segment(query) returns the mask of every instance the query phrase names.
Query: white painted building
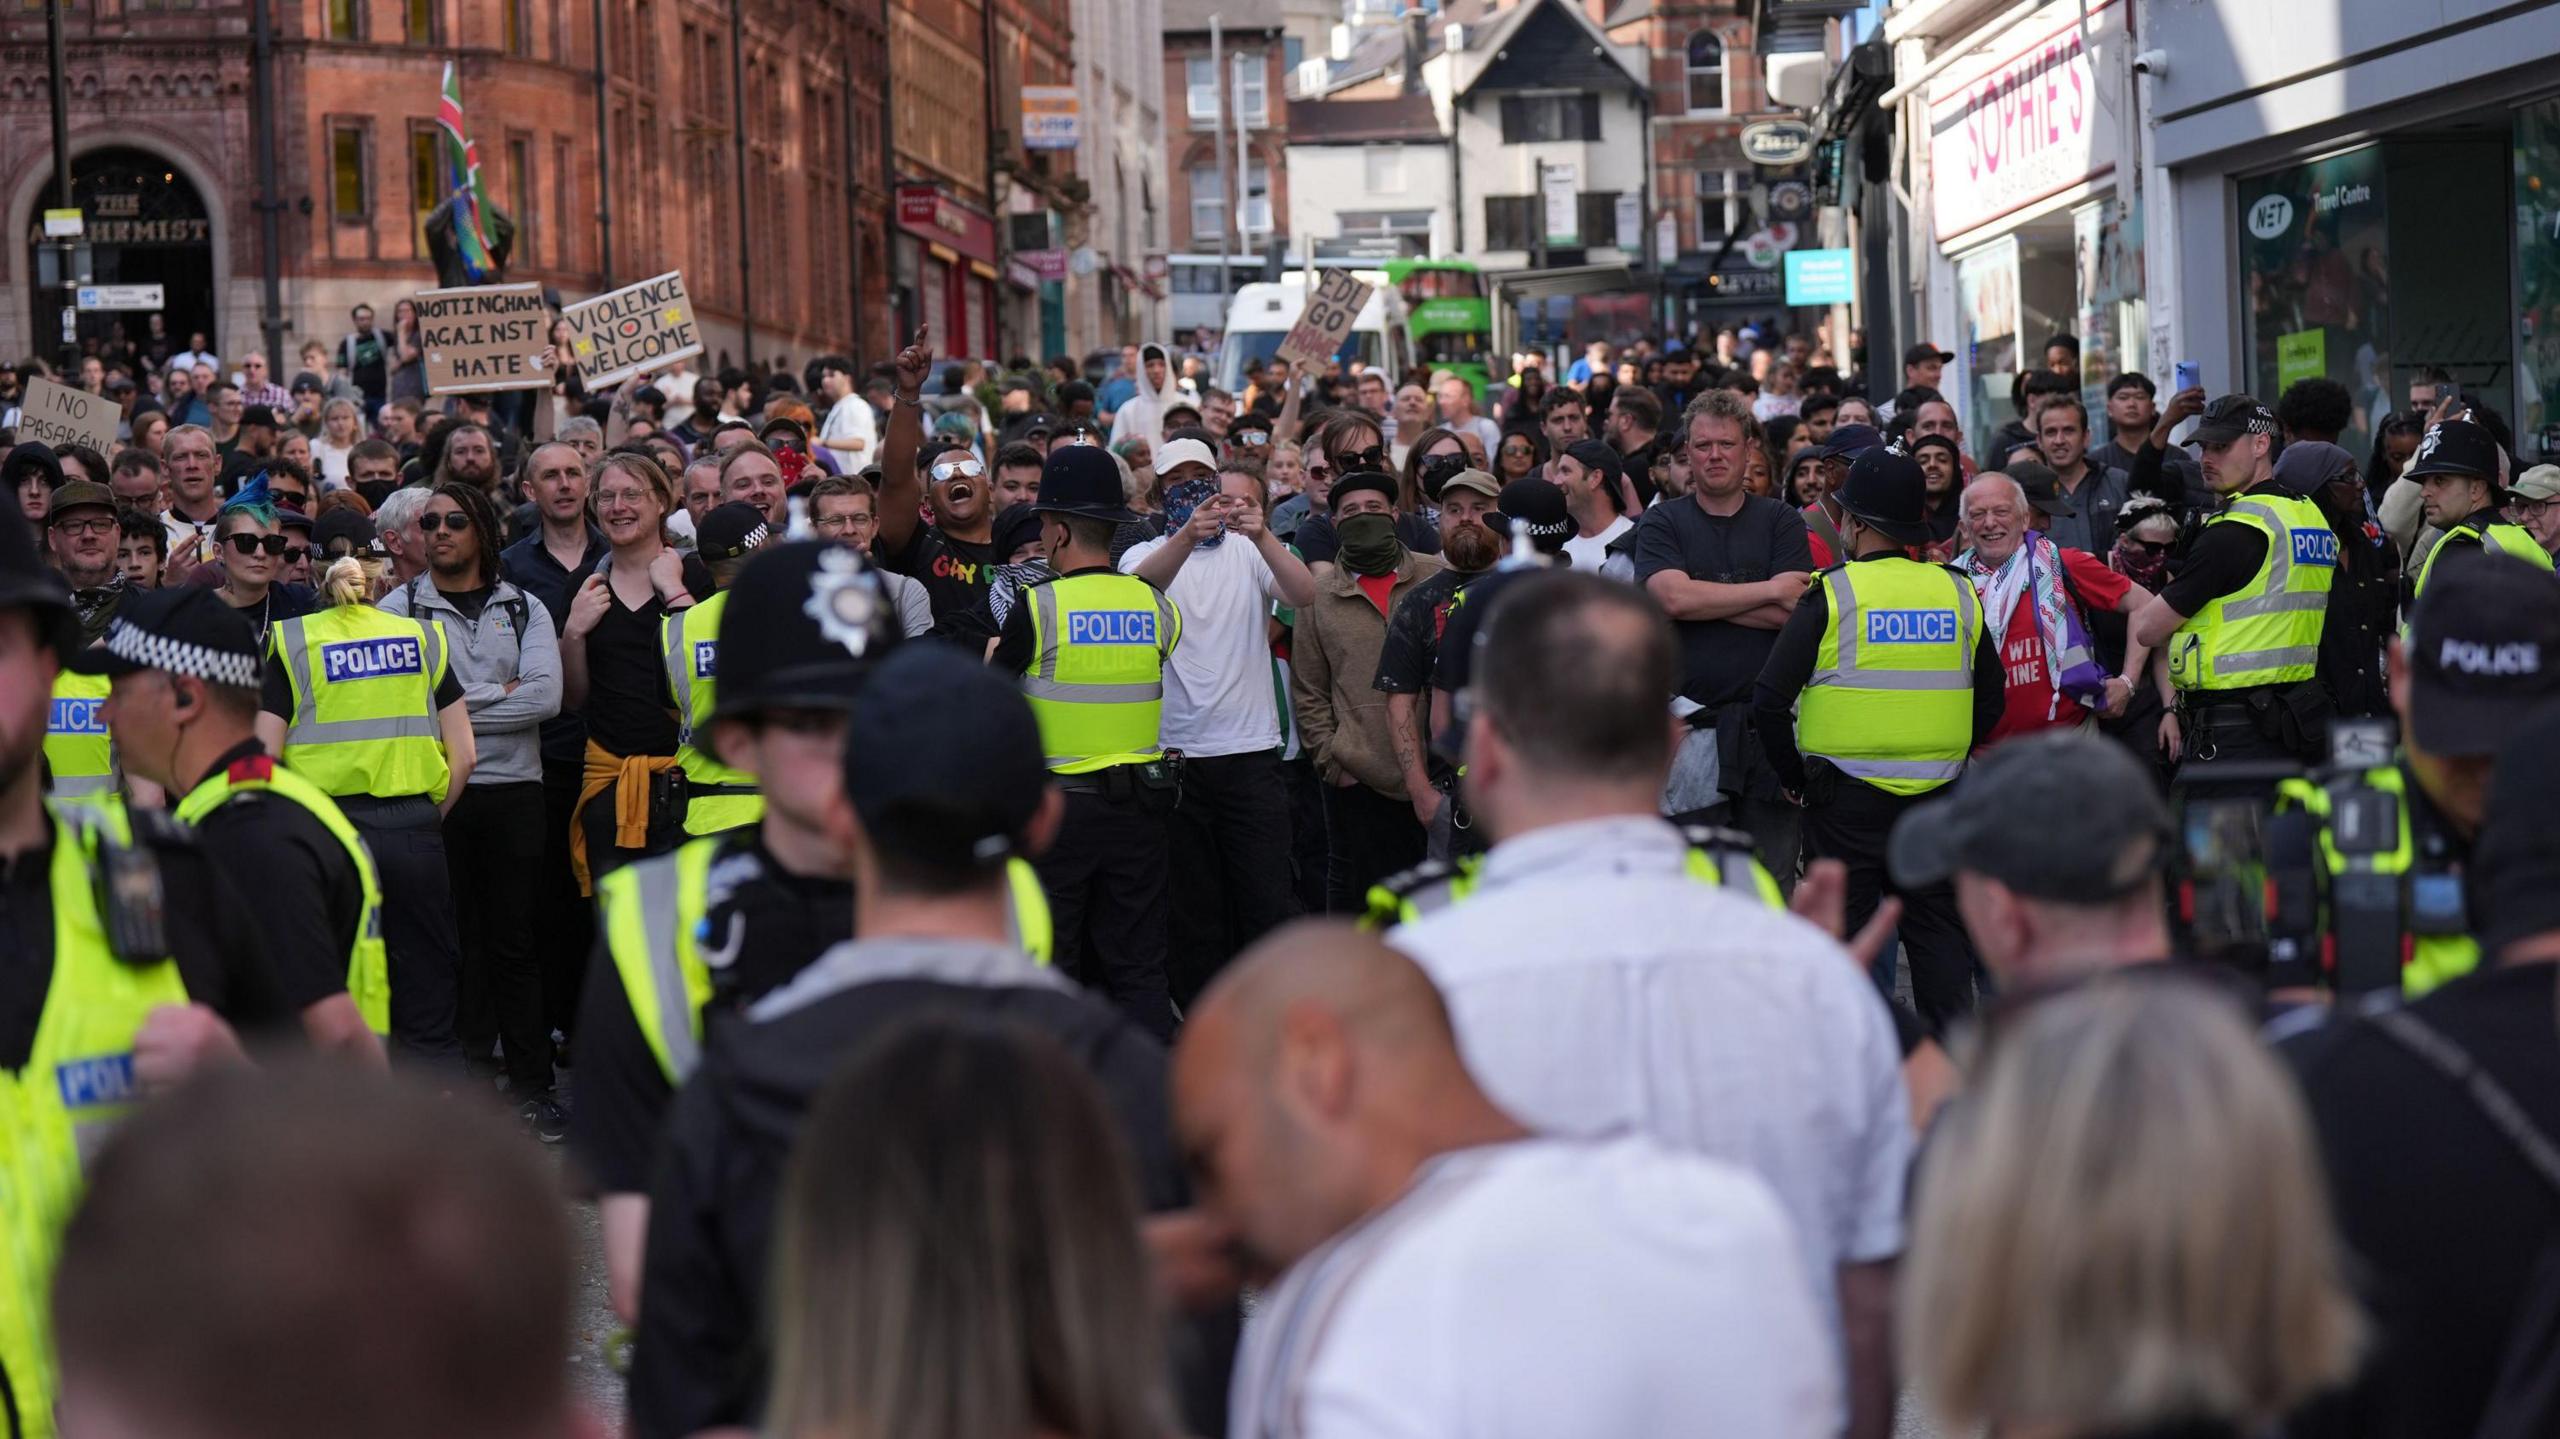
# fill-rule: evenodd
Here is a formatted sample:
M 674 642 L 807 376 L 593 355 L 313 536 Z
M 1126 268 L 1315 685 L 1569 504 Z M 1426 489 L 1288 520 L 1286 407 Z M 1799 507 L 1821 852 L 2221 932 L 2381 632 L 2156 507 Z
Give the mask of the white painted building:
M 1121 272 L 1145 276 L 1148 257 L 1166 253 L 1166 194 L 1161 169 L 1166 144 L 1164 117 L 1163 0 L 1072 0 L 1071 22 L 1076 38 L 1076 83 L 1083 119 L 1077 171 L 1091 189 L 1088 212 L 1069 221 L 1065 240 L 1075 261 L 1066 285 L 1068 333 L 1076 353 L 1165 334 L 1166 301 L 1129 286 Z

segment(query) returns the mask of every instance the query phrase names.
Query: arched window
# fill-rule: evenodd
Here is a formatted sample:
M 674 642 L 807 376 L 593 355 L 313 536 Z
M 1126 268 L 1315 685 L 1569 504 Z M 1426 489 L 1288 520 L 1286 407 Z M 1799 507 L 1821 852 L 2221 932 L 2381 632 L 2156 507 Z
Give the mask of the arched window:
M 1688 111 L 1692 114 L 1724 114 L 1727 110 L 1724 43 L 1713 31 L 1701 30 L 1688 40 L 1686 50 L 1686 76 Z

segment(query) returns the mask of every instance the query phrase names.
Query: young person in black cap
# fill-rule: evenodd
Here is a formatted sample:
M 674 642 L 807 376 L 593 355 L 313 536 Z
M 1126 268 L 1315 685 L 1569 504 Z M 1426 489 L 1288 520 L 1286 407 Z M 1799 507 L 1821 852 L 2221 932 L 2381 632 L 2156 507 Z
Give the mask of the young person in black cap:
M 72 657 L 71 666 L 112 684 L 104 713 L 130 771 L 171 795 L 173 817 L 194 827 L 206 858 L 262 906 L 257 934 L 284 1003 L 297 1014 L 312 1045 L 382 1065 L 388 1024 L 389 979 L 380 923 L 380 884 L 368 849 L 332 797 L 275 761 L 255 737 L 263 657 L 250 623 L 207 589 L 183 587 L 134 595 L 98 644 Z
M 2551 571 L 2552 558 L 2527 530 L 2506 521 L 2502 512 L 2509 472 L 2509 458 L 2485 427 L 2465 419 L 2447 419 L 2429 427 L 2402 478 L 2420 482 L 2426 523 L 2445 532 L 2415 571 L 2411 587 L 2412 602 L 2423 594 L 2440 561 L 2449 554 L 2496 553 Z
M 1610 545 L 1633 528 L 1621 482 L 1621 460 L 1618 452 L 1605 440 L 1585 439 L 1570 445 L 1546 466 L 1545 476 L 1562 488 L 1578 532 L 1566 542 L 1564 551 L 1572 568 L 1598 572 Z
M 874 667 L 851 709 L 838 785 L 825 795 L 829 841 L 850 858 L 857 899 L 851 935 L 753 1003 L 708 1019 L 703 1070 L 676 1100 L 651 1197 L 645 1304 L 633 1357 L 631 1399 L 634 1432 L 655 1439 L 748 1420 L 752 1410 L 771 1233 L 785 1165 L 806 1110 L 848 1053 L 912 1015 L 956 1010 L 1045 1032 L 1077 1057 L 1103 1087 L 1130 1149 L 1135 1186 L 1150 1211 L 1183 1204 L 1187 1186 L 1167 1129 L 1163 1048 L 1140 1025 L 1026 955 L 1008 925 L 1006 865 L 1063 837 L 1064 808 L 1041 758 L 1053 745 L 1019 693 L 998 674 L 940 646 L 912 646 Z M 1149 1345 L 1157 1336 L 1132 1333 L 1096 1342 Z
M 2197 535 L 2169 584 L 2131 619 L 2130 641 L 2147 648 L 2167 647 L 2171 678 L 2177 689 L 2188 760 L 2311 760 L 2325 748 L 2330 702 L 2316 678 L 2328 600 L 2338 565 L 2338 539 L 2318 506 L 2273 479 L 2277 423 L 2272 413 L 2246 394 L 2218 398 L 2205 411 L 2195 434 L 2207 483 L 2225 503 Z
M 648 1228 L 648 1180 L 668 1103 L 700 1061 L 703 1010 L 711 1004 L 745 1002 L 786 980 L 850 932 L 853 899 L 850 857 L 827 828 L 849 710 L 876 662 L 903 639 L 894 608 L 869 565 L 850 546 L 802 541 L 762 550 L 727 591 L 716 643 L 717 702 L 695 734 L 712 759 L 752 776 L 766 797 L 757 825 L 702 839 L 607 874 L 598 884 L 599 944 L 578 1014 L 578 1101 L 570 1120 L 570 1141 L 599 1196 L 610 1299 L 626 1321 L 638 1317 L 641 1247 Z M 1013 921 L 1026 949 L 1046 954 L 1050 930 L 1036 879 L 1019 863 L 1012 872 Z
M 1905 548 L 1930 542 L 1925 478 L 1917 464 L 1898 449 L 1878 448 L 1859 456 L 1838 492 L 1851 559 L 1816 576 L 1780 632 L 1753 690 L 1753 717 L 1771 766 L 1804 808 L 1805 857 L 1840 859 L 1847 867 L 1846 932 L 1860 931 L 1889 888 L 1905 901 L 1901 938 L 1911 958 L 1914 1000 L 1925 1024 L 1937 1035 L 1972 1008 L 1974 955 L 1946 884 L 1909 888 L 1890 883 L 1885 861 L 1889 835 L 1900 816 L 1962 775 L 1967 757 L 1997 725 L 2005 701 L 2005 675 L 1971 580 L 1950 567 L 1910 560 Z M 1892 992 L 1889 959 L 1880 986 Z
M 1036 505 L 1044 552 L 1057 578 L 1031 586 L 1012 606 L 989 661 L 1001 674 L 1020 674 L 1067 808 L 1060 838 L 1038 865 L 1057 933 L 1058 961 L 1068 975 L 1105 992 L 1150 1031 L 1169 1038 L 1175 1022 L 1168 991 L 1167 815 L 1178 799 L 1179 761 L 1166 762 L 1161 742 L 1165 666 L 1181 635 L 1181 617 L 1173 601 L 1142 579 L 1117 573 L 1109 560 L 1113 530 L 1138 518 L 1125 506 L 1118 464 L 1097 446 L 1067 446 L 1049 455 Z

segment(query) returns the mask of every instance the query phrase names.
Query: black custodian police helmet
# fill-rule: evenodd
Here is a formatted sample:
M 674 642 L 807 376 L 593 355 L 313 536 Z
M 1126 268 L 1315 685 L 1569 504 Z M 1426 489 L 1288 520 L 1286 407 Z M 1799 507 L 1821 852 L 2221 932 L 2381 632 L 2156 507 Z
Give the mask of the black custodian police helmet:
M 1932 540 L 1927 514 L 1925 476 L 1915 460 L 1899 448 L 1879 447 L 1867 450 L 1856 459 L 1836 496 L 1846 514 L 1902 545 L 1924 545 Z
M 904 638 L 896 605 L 860 552 L 841 544 L 802 541 L 767 547 L 747 563 L 728 590 L 717 637 L 716 663 L 711 670 L 719 691 L 713 718 L 742 718 L 775 708 L 850 710 L 870 668 Z M 696 743 L 717 757 L 710 733 L 696 733 Z
M 1096 447 L 1073 445 L 1058 447 L 1047 456 L 1033 506 L 1038 513 L 1053 513 L 1118 524 L 1136 523 L 1139 517 L 1127 507 L 1118 466 L 1109 454 Z

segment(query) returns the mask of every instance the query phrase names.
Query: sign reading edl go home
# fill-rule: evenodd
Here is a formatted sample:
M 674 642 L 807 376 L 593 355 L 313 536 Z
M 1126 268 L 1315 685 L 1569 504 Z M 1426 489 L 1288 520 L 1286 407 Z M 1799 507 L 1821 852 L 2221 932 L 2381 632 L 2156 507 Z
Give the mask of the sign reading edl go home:
M 1934 230 L 1942 244 L 2116 169 L 2116 109 L 2101 102 L 2099 77 L 2082 34 L 2078 6 L 2057 6 L 1998 41 L 1988 57 L 1959 64 L 1931 81 L 1929 107 Z M 2115 42 L 2124 35 L 2125 0 L 2090 5 L 2091 27 L 2100 41 Z

